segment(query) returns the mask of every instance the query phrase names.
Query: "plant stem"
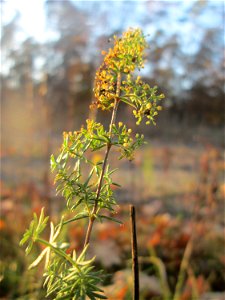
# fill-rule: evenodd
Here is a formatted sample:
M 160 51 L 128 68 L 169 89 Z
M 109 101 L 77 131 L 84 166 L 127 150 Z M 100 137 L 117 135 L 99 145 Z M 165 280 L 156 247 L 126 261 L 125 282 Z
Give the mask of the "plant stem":
M 91 215 L 89 219 L 89 222 L 86 234 L 85 240 L 84 247 L 90 242 L 90 238 L 94 221 L 95 219 L 95 215 L 97 211 L 98 205 L 98 201 L 101 189 L 103 179 L 105 171 L 107 161 L 109 153 L 111 146 L 111 144 L 107 144 L 107 147 L 103 164 L 98 186 L 96 193 L 96 197 L 93 209 L 92 210 Z
M 191 284 L 192 288 L 192 299 L 200 299 L 198 290 L 198 286 L 197 281 L 193 272 L 192 268 L 190 267 L 188 267 L 187 272 L 190 279 Z
M 192 235 L 189 240 L 186 246 L 183 257 L 181 263 L 179 272 L 178 277 L 177 283 L 175 288 L 175 292 L 173 300 L 179 300 L 180 298 L 181 290 L 184 283 L 185 275 L 185 273 L 187 269 L 189 263 L 193 248 L 193 235 Z
M 136 228 L 135 211 L 135 207 L 132 205 L 130 205 L 130 213 L 131 231 L 131 238 L 132 256 L 132 261 L 133 279 L 133 300 L 139 300 L 139 276 L 138 257 L 138 249 L 137 245 Z
M 94 222 L 96 217 L 95 216 L 96 213 L 98 208 L 98 200 L 100 195 L 103 179 L 105 172 L 108 158 L 109 154 L 112 144 L 108 141 L 105 156 L 99 181 L 96 193 L 96 197 L 93 209 L 92 210 L 91 215 L 89 219 L 89 222 L 86 234 L 84 245 L 84 248 L 90 242 L 90 238 Z M 116 96 L 114 103 L 111 120 L 109 127 L 109 139 L 111 139 L 112 135 L 112 126 L 115 122 L 116 116 L 117 111 L 120 100 L 119 98 L 120 94 L 121 80 L 121 73 L 118 73 L 117 81 Z

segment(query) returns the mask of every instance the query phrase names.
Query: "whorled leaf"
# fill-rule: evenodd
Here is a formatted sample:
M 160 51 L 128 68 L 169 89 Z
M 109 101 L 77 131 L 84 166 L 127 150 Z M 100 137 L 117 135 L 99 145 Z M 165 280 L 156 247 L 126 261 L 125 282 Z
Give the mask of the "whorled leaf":
M 33 244 L 38 238 L 42 232 L 45 228 L 47 224 L 49 217 L 45 217 L 44 214 L 44 208 L 42 208 L 39 218 L 39 221 L 38 218 L 35 212 L 33 216 L 33 219 L 30 224 L 29 229 L 27 229 L 23 236 L 23 237 L 20 242 L 20 246 L 21 246 L 28 242 L 28 245 L 25 251 L 27 256 L 31 251 L 33 246 Z
M 54 299 L 71 299 L 78 300 L 83 299 L 87 296 L 91 299 L 108 299 L 104 295 L 102 289 L 98 287 L 102 280 L 102 272 L 97 272 L 93 271 L 94 267 L 93 266 L 94 258 L 86 260 L 86 254 L 87 248 L 86 246 L 78 257 L 75 251 L 73 252 L 72 259 L 75 265 L 64 264 L 57 258 L 53 260 L 45 274 L 45 285 L 47 289 L 47 296 L 51 296 Z

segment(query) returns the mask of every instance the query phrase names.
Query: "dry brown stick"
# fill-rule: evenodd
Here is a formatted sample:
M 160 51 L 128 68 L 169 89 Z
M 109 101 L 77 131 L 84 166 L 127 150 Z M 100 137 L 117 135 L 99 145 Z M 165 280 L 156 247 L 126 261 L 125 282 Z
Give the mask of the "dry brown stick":
M 132 205 L 130 205 L 130 213 L 131 231 L 131 238 L 132 256 L 132 262 L 133 280 L 133 300 L 139 300 L 139 275 L 138 256 L 138 248 L 137 243 L 136 228 L 135 211 L 135 207 Z

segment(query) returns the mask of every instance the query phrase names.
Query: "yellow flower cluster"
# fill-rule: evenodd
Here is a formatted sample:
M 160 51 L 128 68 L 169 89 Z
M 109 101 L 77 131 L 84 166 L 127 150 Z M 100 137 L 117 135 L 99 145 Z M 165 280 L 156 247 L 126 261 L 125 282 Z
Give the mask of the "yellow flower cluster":
M 124 73 L 128 73 L 134 71 L 136 67 L 143 67 L 143 52 L 147 45 L 144 35 L 140 29 L 131 29 L 123 33 L 122 38 L 118 38 L 117 36 L 114 36 L 114 48 L 112 49 L 110 48 L 107 55 L 105 56 L 104 63 L 106 63 L 110 69 Z
M 162 110 L 162 106 L 158 105 L 158 101 L 162 100 L 165 96 L 162 94 L 158 94 L 157 87 L 151 87 L 146 83 L 142 81 L 140 76 L 137 77 L 135 81 L 132 75 L 128 74 L 126 78 L 126 82 L 124 79 L 121 89 L 123 93 L 122 101 L 130 105 L 134 108 L 133 114 L 137 120 L 136 124 L 139 125 L 144 118 L 147 125 L 152 123 L 155 124 L 154 117 L 158 115 L 158 111 Z
M 94 91 L 96 99 L 95 105 L 103 110 L 112 108 L 114 105 L 114 101 L 120 92 L 120 86 L 118 86 L 118 74 L 129 74 L 137 68 L 144 68 L 143 59 L 143 53 L 147 45 L 144 35 L 140 29 L 131 29 L 123 34 L 121 38 L 114 36 L 114 47 L 109 49 L 108 52 L 103 51 L 102 53 L 105 57 L 103 62 L 99 69 L 96 73 Z
M 112 128 L 113 135 L 112 144 L 117 146 L 118 148 L 119 146 L 119 151 L 122 155 L 118 158 L 121 159 L 124 157 L 129 158 L 127 159 L 132 160 L 134 157 L 134 151 L 144 143 L 144 135 L 140 135 L 138 134 L 134 135 L 132 129 L 127 127 L 123 122 L 118 122 L 118 127 L 114 124 Z

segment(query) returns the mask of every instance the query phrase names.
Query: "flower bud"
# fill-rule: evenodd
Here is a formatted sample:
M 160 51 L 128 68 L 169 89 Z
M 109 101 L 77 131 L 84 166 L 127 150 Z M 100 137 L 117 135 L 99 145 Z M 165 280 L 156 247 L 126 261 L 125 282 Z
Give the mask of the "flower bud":
M 150 109 L 152 106 L 151 102 L 150 104 L 149 102 L 146 106 L 147 109 Z

